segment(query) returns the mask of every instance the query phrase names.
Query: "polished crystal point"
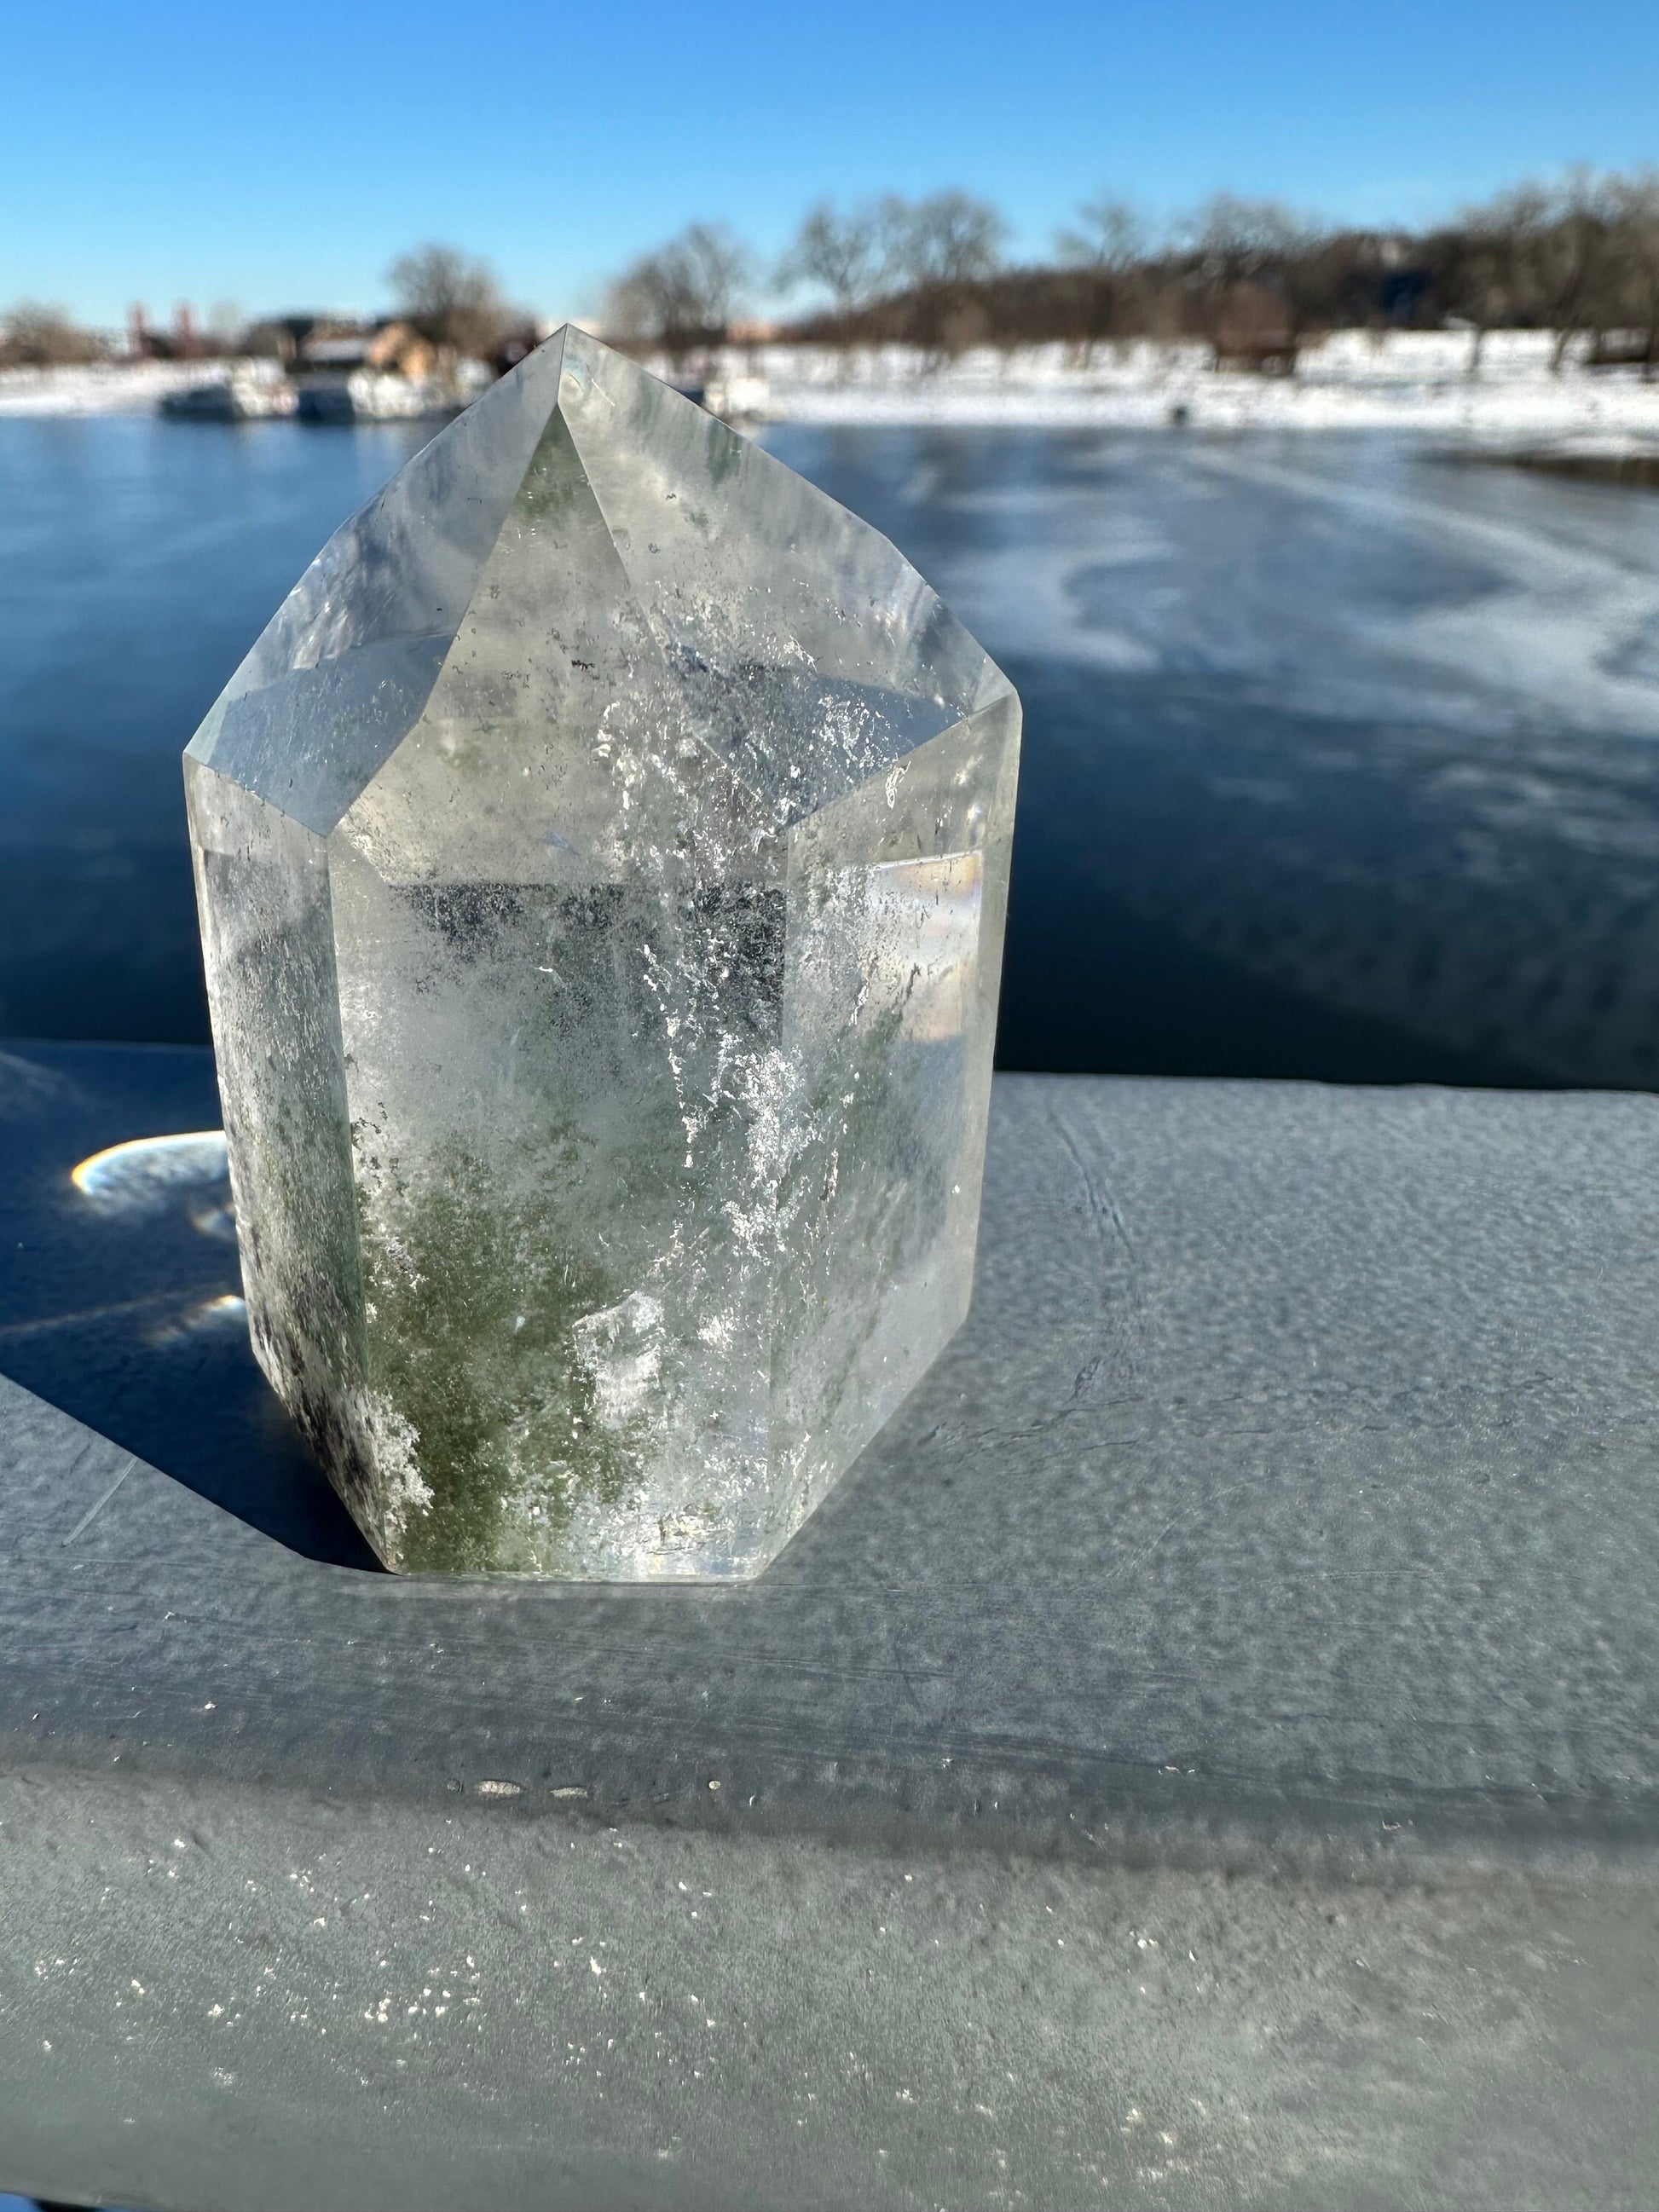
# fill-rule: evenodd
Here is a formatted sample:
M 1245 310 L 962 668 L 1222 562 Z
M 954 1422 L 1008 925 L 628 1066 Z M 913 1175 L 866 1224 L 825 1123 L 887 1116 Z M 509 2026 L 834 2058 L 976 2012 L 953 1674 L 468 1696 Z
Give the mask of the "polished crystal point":
M 250 1327 L 258 1358 L 380 1557 L 395 1569 L 630 1580 L 751 1574 L 764 1565 L 905 1396 L 963 1319 L 971 1288 L 1017 769 L 1019 707 L 1008 682 L 888 542 L 779 463 L 589 335 L 562 331 L 447 428 L 332 539 L 277 612 L 188 746 L 185 783 Z

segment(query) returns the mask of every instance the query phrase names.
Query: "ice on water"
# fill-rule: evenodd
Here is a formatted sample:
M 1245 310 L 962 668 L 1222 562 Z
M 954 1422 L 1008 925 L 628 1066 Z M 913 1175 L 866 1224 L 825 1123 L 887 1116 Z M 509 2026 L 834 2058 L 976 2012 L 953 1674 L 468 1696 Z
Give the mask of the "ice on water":
M 382 1559 L 397 1569 L 624 1579 L 748 1575 L 765 1565 L 910 1389 L 964 1316 L 971 1285 L 1017 769 L 1019 708 L 1006 680 L 886 540 L 756 447 L 586 334 L 563 331 L 456 421 L 331 542 L 268 627 L 189 746 L 185 782 L 250 1322 L 257 1355 Z

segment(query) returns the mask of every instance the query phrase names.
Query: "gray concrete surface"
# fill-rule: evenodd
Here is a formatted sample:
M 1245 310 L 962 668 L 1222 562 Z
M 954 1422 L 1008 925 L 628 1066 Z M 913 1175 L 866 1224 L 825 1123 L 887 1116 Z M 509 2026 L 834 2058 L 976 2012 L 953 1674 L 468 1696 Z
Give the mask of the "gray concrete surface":
M 885 2208 L 1632 2206 L 1652 2202 L 1659 2050 L 1659 1581 L 1653 1419 L 1659 1372 L 1659 1099 L 1016 1078 L 999 1081 L 976 1306 L 948 1357 L 761 1583 L 737 1591 L 632 1591 L 398 1583 L 276 1542 L 264 1477 L 173 1480 L 13 1383 L 0 1392 L 0 2186 L 166 2207 Z M 0 1237 L 11 1249 L 81 1236 L 66 1175 L 88 1131 L 193 1126 L 187 1060 L 56 1049 L 0 1064 Z M 68 1283 L 26 1249 L 0 1267 L 0 1372 L 91 1319 L 27 1310 L 29 1282 Z

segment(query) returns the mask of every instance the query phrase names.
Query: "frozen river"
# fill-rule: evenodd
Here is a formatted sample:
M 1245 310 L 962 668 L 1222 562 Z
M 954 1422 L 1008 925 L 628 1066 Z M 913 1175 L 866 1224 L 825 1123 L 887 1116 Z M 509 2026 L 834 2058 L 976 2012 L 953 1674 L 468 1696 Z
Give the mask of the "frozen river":
M 1027 702 L 1027 738 L 1005 1002 L 1003 1060 L 1021 1066 L 1659 1085 L 1659 496 L 1438 459 L 1395 435 L 836 428 L 772 429 L 769 446 L 893 536 L 1010 670 Z M 204 1035 L 177 754 L 240 653 L 323 538 L 419 441 L 410 429 L 199 425 L 120 419 L 0 421 L 0 1033 L 191 1039 Z

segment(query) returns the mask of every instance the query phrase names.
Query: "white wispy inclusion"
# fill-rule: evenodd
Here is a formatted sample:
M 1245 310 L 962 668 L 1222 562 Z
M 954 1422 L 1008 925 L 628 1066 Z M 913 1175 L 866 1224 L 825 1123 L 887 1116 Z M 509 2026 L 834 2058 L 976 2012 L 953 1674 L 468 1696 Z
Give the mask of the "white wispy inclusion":
M 563 331 L 454 422 L 331 541 L 239 669 L 185 754 L 191 827 L 250 1323 L 258 1358 L 386 1565 L 410 1571 L 630 1579 L 741 1576 L 760 1570 L 908 1392 L 963 1317 L 971 1285 L 1018 758 L 1018 704 L 1006 679 L 888 542 L 768 456 L 583 332 Z

